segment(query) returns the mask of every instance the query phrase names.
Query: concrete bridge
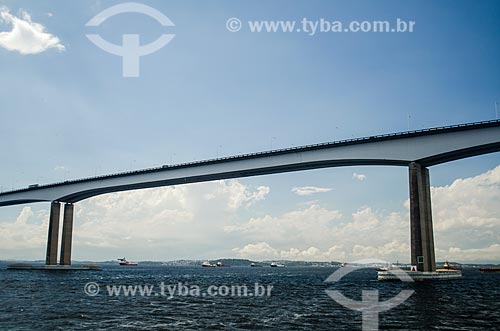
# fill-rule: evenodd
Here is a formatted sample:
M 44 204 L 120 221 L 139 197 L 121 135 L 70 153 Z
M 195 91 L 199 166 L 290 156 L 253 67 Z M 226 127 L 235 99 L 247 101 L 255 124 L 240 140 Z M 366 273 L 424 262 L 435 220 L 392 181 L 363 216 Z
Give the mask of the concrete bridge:
M 95 196 L 108 193 L 139 189 L 208 181 L 341 166 L 380 165 L 405 166 L 409 168 L 411 256 L 411 265 L 417 265 L 419 271 L 435 271 L 435 262 L 429 172 L 428 167 L 455 160 L 500 151 L 500 121 L 496 120 L 383 135 L 249 154 L 175 165 L 164 165 L 160 167 L 69 181 L 45 185 L 31 185 L 27 188 L 0 193 L 0 206 L 4 206 L 38 202 L 51 202 L 46 261 L 47 265 L 57 265 L 58 236 L 61 210 L 63 206 L 63 230 L 59 265 L 71 265 L 72 232 L 74 210 L 74 203 Z

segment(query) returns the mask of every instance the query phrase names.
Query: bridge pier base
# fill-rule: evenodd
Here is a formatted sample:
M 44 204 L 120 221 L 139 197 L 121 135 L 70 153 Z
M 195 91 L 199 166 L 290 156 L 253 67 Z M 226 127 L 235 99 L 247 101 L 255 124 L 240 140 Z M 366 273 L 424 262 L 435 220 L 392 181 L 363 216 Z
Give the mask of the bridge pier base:
M 60 265 L 71 265 L 71 258 L 72 240 L 74 209 L 74 205 L 70 203 L 66 203 L 64 206 L 64 213 L 63 222 L 62 239 L 60 257 Z
M 410 226 L 411 248 L 411 264 L 417 267 L 417 271 L 431 272 L 436 270 L 433 231 L 430 186 L 429 170 L 417 163 L 412 162 L 409 167 L 410 208 Z
M 61 204 L 55 200 L 51 205 L 49 220 L 48 235 L 46 256 L 46 260 L 45 265 L 57 265 L 58 242 L 59 230 L 60 216 L 60 212 Z

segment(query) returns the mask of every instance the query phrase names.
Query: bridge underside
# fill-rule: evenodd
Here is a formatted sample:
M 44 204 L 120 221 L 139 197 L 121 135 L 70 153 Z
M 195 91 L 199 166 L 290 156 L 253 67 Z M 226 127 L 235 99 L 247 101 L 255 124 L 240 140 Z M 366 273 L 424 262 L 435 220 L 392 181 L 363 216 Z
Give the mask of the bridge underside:
M 431 199 L 429 169 L 417 163 L 414 162 L 409 165 L 409 186 L 410 208 L 410 217 L 411 265 L 416 266 L 418 271 L 431 272 L 436 270 L 433 231 Z M 62 265 L 71 265 L 72 239 L 74 211 L 74 205 L 71 203 L 61 203 L 57 201 L 52 201 L 51 206 L 49 221 L 46 260 L 46 265 L 57 265 L 59 225 L 61 220 L 61 206 L 63 209 L 63 225 L 59 264 Z

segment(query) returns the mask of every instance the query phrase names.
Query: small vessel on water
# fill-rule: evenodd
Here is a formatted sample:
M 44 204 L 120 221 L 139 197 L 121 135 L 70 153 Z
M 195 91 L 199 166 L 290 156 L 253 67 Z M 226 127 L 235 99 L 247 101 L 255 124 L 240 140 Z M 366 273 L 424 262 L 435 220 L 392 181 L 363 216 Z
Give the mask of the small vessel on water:
M 458 265 L 454 265 L 450 264 L 447 260 L 443 265 L 443 269 L 450 270 L 461 270 L 462 268 L 462 266 Z
M 211 268 L 220 267 L 230 267 L 230 265 L 227 265 L 219 261 L 218 262 L 214 264 L 209 262 L 210 261 L 206 261 L 202 263 L 202 267 L 207 267 Z
M 120 258 L 116 260 L 120 261 L 119 264 L 121 266 L 137 266 L 138 264 L 139 263 L 127 261 L 125 257 L 124 258 Z
M 270 265 L 270 267 L 285 267 L 285 265 L 275 262 L 272 262 Z
M 204 261 L 206 262 L 203 262 L 201 266 L 207 268 L 214 268 L 218 266 L 216 264 L 212 264 L 208 261 Z
M 387 271 L 378 271 L 378 281 L 407 281 L 411 279 L 414 281 L 439 280 L 453 280 L 462 278 L 462 274 L 460 270 L 451 270 L 439 269 L 433 272 L 410 271 L 406 270 L 399 269 L 399 270 L 394 269 Z

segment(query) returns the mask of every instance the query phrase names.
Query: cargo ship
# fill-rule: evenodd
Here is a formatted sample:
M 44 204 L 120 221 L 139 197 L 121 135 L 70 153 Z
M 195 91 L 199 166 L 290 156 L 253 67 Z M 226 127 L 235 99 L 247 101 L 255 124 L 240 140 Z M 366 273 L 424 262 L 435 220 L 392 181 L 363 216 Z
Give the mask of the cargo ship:
M 138 264 L 139 263 L 127 261 L 125 257 L 124 258 L 120 258 L 116 260 L 120 261 L 119 264 L 121 266 L 137 266 Z

